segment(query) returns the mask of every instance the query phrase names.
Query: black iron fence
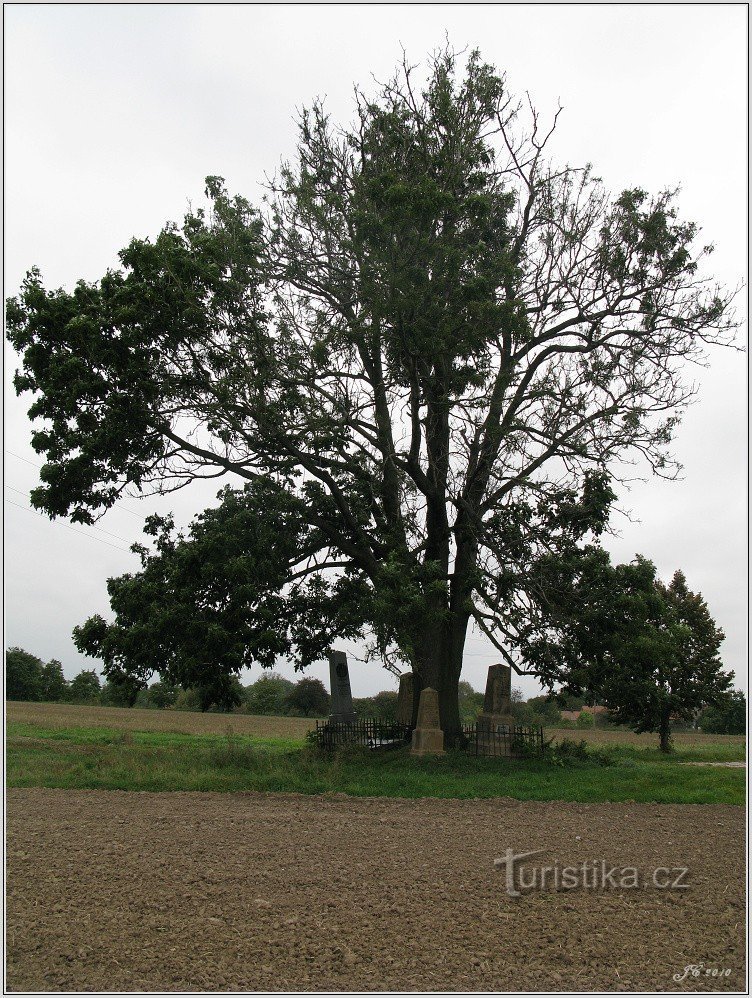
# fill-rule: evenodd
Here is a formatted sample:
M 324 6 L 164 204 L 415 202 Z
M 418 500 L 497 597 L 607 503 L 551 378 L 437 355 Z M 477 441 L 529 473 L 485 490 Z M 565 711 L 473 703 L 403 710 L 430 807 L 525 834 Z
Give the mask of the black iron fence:
M 509 725 L 490 726 L 481 724 L 472 725 L 474 732 L 473 739 L 469 748 L 476 756 L 507 757 L 515 757 L 542 754 L 544 746 L 543 728 L 535 726 Z
M 374 749 L 396 748 L 409 743 L 411 734 L 409 726 L 372 718 L 364 718 L 349 722 L 317 721 L 315 732 L 316 742 L 321 749 L 330 750 L 346 746 L 359 746 Z
M 517 757 L 541 754 L 544 746 L 543 728 L 538 726 L 473 724 L 463 726 L 455 731 L 445 732 L 445 747 L 463 750 L 477 756 L 500 757 Z M 314 734 L 317 745 L 321 748 L 329 751 L 346 746 L 358 746 L 374 749 L 398 748 L 410 743 L 411 731 L 409 726 L 372 718 L 363 718 L 350 722 L 317 721 Z

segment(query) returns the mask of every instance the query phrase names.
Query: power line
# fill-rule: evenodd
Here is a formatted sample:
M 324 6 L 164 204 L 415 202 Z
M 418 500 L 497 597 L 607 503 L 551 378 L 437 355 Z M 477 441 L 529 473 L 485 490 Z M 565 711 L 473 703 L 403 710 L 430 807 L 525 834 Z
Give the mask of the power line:
M 41 471 L 42 466 L 16 453 L 6 449 L 5 453 L 18 459 Z M 144 516 L 134 511 L 123 505 L 121 501 L 116 500 L 114 504 L 118 506 L 131 515 L 136 517 L 142 521 L 144 520 Z
M 90 529 L 97 531 L 121 541 L 127 544 L 129 543 L 127 538 L 121 536 L 94 525 L 89 525 Z M 30 501 L 28 493 L 7 484 L 4 487 L 22 496 Z M 39 512 L 31 507 L 32 511 Z
M 6 498 L 3 501 L 18 508 L 35 514 L 40 516 L 49 522 L 56 523 L 76 533 L 77 533 L 126 553 L 131 553 L 128 548 L 123 548 L 110 542 L 78 529 L 60 521 L 50 521 L 40 512 L 30 507 L 24 506 Z

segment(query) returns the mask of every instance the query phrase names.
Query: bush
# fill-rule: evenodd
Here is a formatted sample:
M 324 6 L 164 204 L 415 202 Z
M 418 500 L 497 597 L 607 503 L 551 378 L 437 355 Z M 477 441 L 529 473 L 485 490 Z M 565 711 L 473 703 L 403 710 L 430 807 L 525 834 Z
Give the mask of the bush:
M 579 729 L 593 729 L 595 722 L 594 716 L 590 711 L 583 709 L 580 713 L 576 723 Z
M 614 755 L 611 749 L 598 746 L 591 746 L 583 739 L 577 740 L 565 738 L 557 743 L 552 739 L 544 743 L 542 751 L 530 749 L 521 753 L 527 757 L 538 757 L 553 765 L 562 766 L 583 763 L 594 763 L 601 766 L 609 766 L 614 764 Z

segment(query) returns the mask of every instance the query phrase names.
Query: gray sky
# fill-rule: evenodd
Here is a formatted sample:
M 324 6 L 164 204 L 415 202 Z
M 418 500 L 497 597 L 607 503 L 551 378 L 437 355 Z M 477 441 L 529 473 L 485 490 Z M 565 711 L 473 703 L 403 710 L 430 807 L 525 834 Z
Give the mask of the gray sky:
M 9 5 L 5 8 L 6 101 L 5 292 L 14 295 L 28 267 L 38 264 L 48 287 L 71 287 L 78 278 L 97 280 L 132 236 L 154 236 L 167 220 L 181 220 L 189 200 L 200 201 L 206 174 L 223 175 L 230 190 L 256 200 L 260 183 L 295 146 L 294 112 L 317 95 L 325 96 L 334 120 L 351 120 L 353 84 L 387 79 L 404 49 L 416 63 L 448 37 L 455 48 L 479 46 L 485 59 L 506 73 L 511 91 L 529 94 L 541 113 L 565 105 L 551 153 L 577 166 L 590 161 L 611 191 L 639 185 L 650 191 L 680 185 L 682 216 L 701 223 L 705 240 L 716 243 L 712 272 L 730 286 L 746 278 L 746 5 L 315 5 L 276 7 L 209 5 Z M 690 372 L 700 394 L 679 430 L 673 449 L 684 467 L 682 482 L 639 482 L 618 502 L 633 518 L 614 518 L 621 535 L 606 542 L 616 561 L 629 561 L 638 552 L 652 559 L 665 581 L 680 566 L 725 631 L 724 662 L 746 689 L 746 358 L 730 351 L 715 350 L 708 368 Z M 40 460 L 30 447 L 29 395 L 19 399 L 6 387 L 5 464 L 6 642 L 63 662 L 67 677 L 100 664 L 76 653 L 70 630 L 94 612 L 109 616 L 105 579 L 139 567 L 127 546 L 139 538 L 145 514 L 172 509 L 183 524 L 215 498 L 217 482 L 158 500 L 131 499 L 109 512 L 96 530 L 49 521 L 29 509 L 28 492 L 37 483 Z M 482 690 L 487 666 L 499 657 L 485 640 L 473 634 L 467 645 L 464 676 Z M 378 664 L 350 667 L 355 695 L 366 695 L 393 684 Z M 6 384 L 17 365 L 12 350 L 6 348 Z M 517 682 L 529 696 L 539 691 L 534 679 Z M 308 672 L 327 678 L 323 665 Z

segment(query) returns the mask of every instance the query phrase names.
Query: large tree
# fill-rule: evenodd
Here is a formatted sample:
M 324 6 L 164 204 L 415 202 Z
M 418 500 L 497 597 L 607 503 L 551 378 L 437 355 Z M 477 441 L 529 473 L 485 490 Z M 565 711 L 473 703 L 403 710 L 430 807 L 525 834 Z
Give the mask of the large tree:
M 542 553 L 567 551 L 588 533 L 602 530 L 611 498 L 608 471 L 637 456 L 662 475 L 673 473 L 667 445 L 692 391 L 681 382 L 685 361 L 702 359 L 704 346 L 730 339 L 729 297 L 699 269 L 710 248 L 696 245 L 697 227 L 679 220 L 672 191 L 651 196 L 637 187 L 611 198 L 591 170 L 552 164 L 546 151 L 554 128 L 509 96 L 503 79 L 473 53 L 461 75 L 451 51 L 433 57 L 423 87 L 407 63 L 373 98 L 358 93 L 354 125 L 338 129 L 318 102 L 301 114 L 297 155 L 281 169 L 260 209 L 227 193 L 219 177 L 206 181 L 210 207 L 189 212 L 182 226 L 168 225 L 155 240 L 135 239 L 120 255 L 122 268 L 70 292 L 45 290 L 39 270 L 31 270 L 18 297 L 8 303 L 9 338 L 23 358 L 15 388 L 36 393 L 29 415 L 44 422 L 32 438 L 46 462 L 32 503 L 49 514 L 89 523 L 127 491 L 179 488 L 196 478 L 231 474 L 268 492 L 273 525 L 286 516 L 305 543 L 273 561 L 298 588 L 299 598 L 338 604 L 325 618 L 336 623 L 342 604 L 381 654 L 399 654 L 438 695 L 444 729 L 459 725 L 457 693 L 467 629 L 475 623 L 515 666 L 507 634 L 517 611 L 535 603 L 531 568 Z

